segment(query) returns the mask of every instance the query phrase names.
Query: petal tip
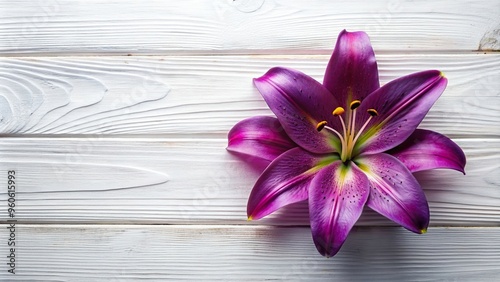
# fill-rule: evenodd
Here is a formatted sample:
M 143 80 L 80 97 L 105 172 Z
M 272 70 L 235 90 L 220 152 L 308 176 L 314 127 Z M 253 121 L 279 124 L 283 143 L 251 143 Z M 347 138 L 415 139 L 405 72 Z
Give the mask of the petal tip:
M 441 71 L 439 71 L 439 79 L 444 87 L 446 87 L 448 83 L 448 79 L 445 74 Z
M 367 36 L 368 38 L 368 34 L 366 32 L 362 31 L 349 31 L 345 29 L 343 29 L 339 34 L 339 38 L 344 35 L 350 36 L 349 35 L 355 36 L 359 36 L 359 35 L 363 36 Z
M 459 172 L 460 172 L 464 175 L 466 175 L 465 168 L 464 166 L 458 166 L 458 167 L 454 169 Z
M 314 240 L 314 242 L 316 246 L 316 248 L 319 254 L 321 254 L 323 257 L 328 258 L 334 257 L 339 251 L 340 250 L 340 246 L 337 248 L 333 248 L 330 246 L 325 246 L 316 240 Z

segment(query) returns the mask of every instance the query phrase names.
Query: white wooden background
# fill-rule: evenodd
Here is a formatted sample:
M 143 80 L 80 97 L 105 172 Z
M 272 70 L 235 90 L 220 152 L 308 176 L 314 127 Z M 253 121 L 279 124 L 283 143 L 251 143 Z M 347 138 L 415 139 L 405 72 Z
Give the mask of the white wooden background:
M 254 0 L 121 1 L 25 0 L 0 2 L 0 162 L 2 183 L 0 193 L 0 281 L 44 281 L 235 280 L 435 281 L 496 281 L 500 275 L 500 11 L 499 0 L 411 1 L 396 0 L 306 1 Z M 258 114 L 271 114 L 250 80 L 277 65 L 299 69 L 320 81 L 339 32 L 343 29 L 368 31 L 378 59 L 382 83 L 402 75 L 426 69 L 441 69 L 449 79 L 449 86 L 420 126 L 446 134 L 463 148 L 467 156 L 466 177 L 455 171 L 439 170 L 417 173 L 431 206 L 431 225 L 426 235 L 414 235 L 367 209 L 337 257 L 327 259 L 317 254 L 310 234 L 306 204 L 296 204 L 260 221 L 246 222 L 246 200 L 259 173 L 225 151 L 227 131 L 240 119 Z M 16 170 L 16 275 L 8 274 L 7 170 Z

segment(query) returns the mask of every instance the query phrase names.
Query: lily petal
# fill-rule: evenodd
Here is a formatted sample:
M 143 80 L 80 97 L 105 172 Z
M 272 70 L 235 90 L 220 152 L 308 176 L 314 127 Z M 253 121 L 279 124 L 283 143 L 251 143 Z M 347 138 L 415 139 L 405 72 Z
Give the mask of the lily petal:
M 418 126 L 434 103 L 443 92 L 447 84 L 447 79 L 438 71 L 431 70 L 417 73 L 402 77 L 392 81 L 383 86 L 368 96 L 361 104 L 357 117 L 358 126 L 369 118 L 368 109 L 372 108 L 378 111 L 378 116 L 374 117 L 370 123 L 369 128 L 366 132 L 362 134 L 356 145 L 354 153 L 372 154 L 382 152 L 391 149 L 405 141 Z
M 266 169 L 257 181 L 249 197 L 247 208 L 247 214 L 249 219 L 259 219 L 286 205 L 305 200 L 308 198 L 308 186 L 313 176 L 324 166 L 339 159 L 334 155 L 323 157 L 315 156 L 300 148 L 294 148 L 287 151 L 274 160 Z
M 337 103 L 334 98 L 326 88 L 312 78 L 298 71 L 290 69 L 277 67 L 271 69 L 263 76 L 254 80 L 254 84 L 260 92 L 271 109 L 277 117 L 289 137 L 296 143 L 303 148 L 313 153 L 327 153 L 336 151 L 340 151 L 340 141 L 337 136 L 327 130 L 317 131 L 316 127 L 319 122 L 326 121 L 339 122 L 332 116 L 331 112 Z
M 429 223 L 429 208 L 425 195 L 418 182 L 404 164 L 394 157 L 384 153 L 373 155 L 361 156 L 355 161 L 358 165 L 365 173 L 370 181 L 370 196 L 367 202 L 367 206 L 404 227 L 416 233 L 425 233 Z
M 465 174 L 464 168 L 466 163 L 466 158 L 463 152 L 459 146 L 447 137 L 439 133 L 428 130 L 417 129 L 407 140 L 397 147 L 390 151 L 388 153 L 396 157 L 412 172 L 441 168 L 450 168 L 461 172 Z
M 228 137 L 228 146 L 226 150 L 237 153 L 268 162 L 270 162 L 286 151 L 297 146 L 286 134 L 278 120 L 274 117 L 262 116 L 255 116 L 238 122 L 229 132 Z
M 340 104 L 338 104 L 348 110 L 350 102 L 354 100 L 362 100 L 372 92 L 379 88 L 379 81 L 377 64 L 374 53 L 368 35 L 364 32 L 348 32 L 344 29 L 338 36 L 336 45 L 326 70 L 323 85 L 336 97 Z
M 332 164 L 320 170 L 312 181 L 309 190 L 309 206 L 312 235 L 317 249 L 324 256 L 330 257 L 336 254 L 343 244 L 352 228 L 361 215 L 363 208 L 369 196 L 369 183 L 365 174 L 353 163 L 345 165 L 340 161 L 337 161 Z

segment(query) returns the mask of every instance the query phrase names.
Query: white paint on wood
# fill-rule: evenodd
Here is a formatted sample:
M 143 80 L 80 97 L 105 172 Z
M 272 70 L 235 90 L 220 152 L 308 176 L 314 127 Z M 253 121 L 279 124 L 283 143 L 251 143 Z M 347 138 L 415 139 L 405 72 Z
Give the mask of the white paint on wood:
M 21 1 L 0 1 L 0 9 L 2 16 L 0 22 L 0 51 L 4 54 L 49 54 L 53 55 L 90 53 L 109 54 L 154 54 L 195 52 L 211 54 L 219 52 L 236 53 L 329 52 L 334 44 L 336 36 L 342 29 L 367 31 L 371 35 L 375 50 L 401 50 L 405 51 L 436 50 L 452 51 L 457 50 L 487 50 L 499 47 L 493 43 L 499 41 L 500 11 L 500 2 L 496 0 L 459 0 L 452 3 L 445 1 L 356 0 L 344 2 L 340 5 L 334 1 L 231 0 L 204 1 L 200 0 L 178 1 L 110 1 L 100 0 L 89 3 L 73 0 L 58 0 L 36 1 L 25 0 Z
M 240 119 L 259 114 L 268 115 L 272 114 L 252 84 L 252 78 L 260 76 L 273 66 L 284 66 L 296 68 L 321 81 L 329 56 L 304 56 L 182 56 L 151 58 L 147 57 L 22 58 L 18 59 L 0 59 L 0 106 L 1 112 L 0 131 L 4 133 L 26 134 L 174 134 L 225 133 Z M 500 88 L 500 54 L 461 54 L 457 55 L 378 55 L 382 83 L 413 72 L 436 68 L 442 70 L 449 79 L 449 86 L 425 119 L 422 126 L 452 136 L 500 136 L 499 120 Z
M 131 281 L 145 280 L 162 281 L 167 279 L 174 280 L 204 281 L 208 280 L 229 281 L 299 280 L 312 281 L 494 281 L 498 277 L 500 266 L 500 228 L 430 228 L 426 235 L 417 235 L 401 228 L 355 228 L 337 256 L 327 259 L 318 255 L 312 242 L 309 228 L 301 227 L 195 226 L 157 226 L 35 225 L 31 226 L 17 225 L 19 245 L 16 252 L 19 261 L 15 278 L 24 281 Z M 10 276 L 1 275 L 0 281 L 12 281 Z M 0 253 L 6 254 L 6 244 L 0 244 Z M 3 262 L 0 266 L 0 272 L 6 273 L 6 266 Z M 0 233 L 1 242 L 6 241 L 5 233 Z M 5 229 L 5 225 L 0 225 L 0 230 Z

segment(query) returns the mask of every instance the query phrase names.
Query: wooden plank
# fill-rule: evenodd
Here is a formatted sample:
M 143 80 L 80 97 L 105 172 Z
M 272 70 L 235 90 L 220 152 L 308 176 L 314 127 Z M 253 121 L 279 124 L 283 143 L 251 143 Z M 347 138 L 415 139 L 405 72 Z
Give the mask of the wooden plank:
M 400 228 L 355 228 L 337 256 L 328 260 L 318 254 L 312 242 L 309 228 L 297 227 L 199 226 L 151 226 L 25 225 L 16 225 L 16 276 L 8 275 L 5 255 L 9 255 L 7 244 L 0 244 L 0 252 L 2 259 L 0 281 L 62 281 L 94 281 L 183 280 L 198 281 L 202 280 L 245 281 L 283 280 L 346 281 L 495 281 L 499 274 L 500 264 L 500 228 L 431 228 L 426 235 L 417 235 Z M 5 225 L 0 225 L 0 240 L 5 243 L 8 235 Z
M 243 161 L 225 151 L 226 139 L 200 135 L 196 135 L 191 138 L 160 138 L 156 137 L 128 138 L 112 138 L 100 136 L 88 136 L 84 138 L 0 138 L 0 175 L 7 175 L 7 170 L 16 170 L 16 217 L 20 222 L 51 223 L 144 223 L 177 224 L 186 223 L 296 225 L 309 225 L 308 212 L 306 203 L 300 203 L 283 209 L 260 221 L 246 222 L 246 200 L 261 170 L 250 167 Z M 468 158 L 465 176 L 456 171 L 440 170 L 417 173 L 417 177 L 425 191 L 431 207 L 431 226 L 498 226 L 500 222 L 500 196 L 498 192 L 500 185 L 500 139 L 455 139 L 464 150 Z M 358 225 L 393 225 L 386 219 L 367 209 Z M 7 203 L 7 189 L 0 190 L 0 203 Z M 1 213 L 0 220 L 8 220 L 7 213 Z
M 317 0 L 256 0 L 118 1 L 96 0 L 85 2 L 73 0 L 15 1 L 0 1 L 0 170 L 4 185 L 0 192 L 0 281 L 87 281 L 190 280 L 259 281 L 268 280 L 361 281 L 495 281 L 500 275 L 500 52 L 500 2 L 496 0 L 419 1 L 381 0 L 354 0 L 342 4 Z M 414 235 L 367 209 L 339 254 L 331 260 L 318 255 L 310 236 L 307 203 L 289 206 L 262 220 L 246 222 L 246 200 L 262 168 L 254 168 L 225 151 L 227 131 L 239 120 L 254 115 L 272 115 L 250 80 L 276 65 L 298 68 L 321 81 L 326 63 L 340 29 L 368 31 L 379 60 L 382 83 L 412 72 L 435 68 L 444 71 L 451 83 L 421 125 L 449 135 L 464 149 L 468 159 L 465 177 L 456 171 L 440 170 L 416 173 L 431 205 L 431 227 L 426 235 Z M 15 218 L 9 217 L 6 181 L 9 170 L 16 172 Z M 10 254 L 16 254 L 16 276 L 8 274 Z M 15 251 L 8 248 L 15 236 Z
M 3 15 L 0 19 L 0 53 L 7 55 L 32 54 L 128 54 L 219 53 L 329 53 L 339 32 L 343 29 L 368 31 L 377 51 L 392 50 L 408 51 L 429 50 L 453 51 L 460 50 L 499 50 L 500 1 L 494 0 L 457 0 L 451 5 L 445 1 L 418 2 L 410 1 L 384 0 L 369 1 L 357 0 L 341 4 L 330 1 L 283 1 L 277 0 L 229 1 L 225 0 L 211 1 L 196 0 L 182 1 L 170 1 L 152 0 L 146 4 L 136 1 L 111 1 L 99 0 L 84 4 L 75 0 L 23 1 L 0 1 L 0 8 Z
M 32 58 L 0 59 L 0 108 L 2 115 L 0 122 L 0 132 L 7 134 L 172 134 L 226 133 L 238 120 L 258 114 L 267 115 L 272 114 L 252 84 L 252 78 L 260 76 L 273 66 L 285 66 L 299 69 L 321 81 L 329 56 L 323 55 L 317 56 L 304 55 L 300 56 L 201 56 L 139 57 Z M 425 119 L 421 126 L 453 136 L 499 136 L 500 105 L 500 54 L 442 54 L 396 55 L 382 54 L 378 56 L 382 83 L 403 75 L 418 71 L 437 68 L 445 72 L 449 80 L 449 86 Z

